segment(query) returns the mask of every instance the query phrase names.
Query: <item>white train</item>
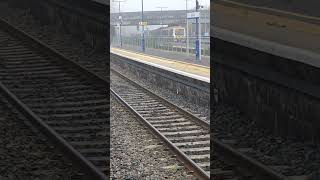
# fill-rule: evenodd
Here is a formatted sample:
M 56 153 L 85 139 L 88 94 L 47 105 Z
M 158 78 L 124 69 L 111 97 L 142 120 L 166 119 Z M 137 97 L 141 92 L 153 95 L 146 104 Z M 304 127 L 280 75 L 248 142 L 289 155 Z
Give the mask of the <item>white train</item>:
M 186 29 L 184 27 L 180 26 L 172 26 L 170 27 L 160 28 L 152 31 L 151 30 L 150 35 L 155 36 L 166 37 L 174 39 L 174 41 L 179 41 L 183 40 L 186 36 Z

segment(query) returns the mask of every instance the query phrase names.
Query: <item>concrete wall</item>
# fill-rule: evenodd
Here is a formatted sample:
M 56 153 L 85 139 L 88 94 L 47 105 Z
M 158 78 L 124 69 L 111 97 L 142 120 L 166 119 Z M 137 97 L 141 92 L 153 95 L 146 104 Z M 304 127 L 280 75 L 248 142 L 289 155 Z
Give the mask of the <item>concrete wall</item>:
M 90 1 L 78 0 L 80 1 L 70 0 L 63 1 L 61 0 L 28 0 L 24 1 L 12 0 L 14 1 L 9 1 L 11 6 L 22 8 L 30 9 L 31 13 L 43 24 L 54 24 L 57 28 L 57 30 L 62 32 L 71 34 L 83 40 L 98 50 L 105 50 L 109 44 L 108 40 L 109 30 L 109 7 Z
M 236 106 L 252 120 L 254 121 L 262 128 L 284 137 L 295 137 L 307 140 L 320 140 L 320 101 L 319 68 L 299 62 L 256 50 L 248 48 L 216 38 L 212 38 L 213 46 L 212 52 L 215 56 L 212 59 L 212 65 L 214 68 L 214 73 L 212 77 L 212 81 L 218 89 L 218 93 L 220 102 L 231 104 Z
M 209 108 L 210 100 L 210 83 L 202 81 L 181 75 L 156 67 L 139 62 L 135 61 L 113 54 L 111 54 L 111 64 L 115 64 L 125 71 L 129 71 L 135 75 L 138 78 L 142 79 L 159 87 L 160 88 L 171 91 L 189 102 L 204 107 Z

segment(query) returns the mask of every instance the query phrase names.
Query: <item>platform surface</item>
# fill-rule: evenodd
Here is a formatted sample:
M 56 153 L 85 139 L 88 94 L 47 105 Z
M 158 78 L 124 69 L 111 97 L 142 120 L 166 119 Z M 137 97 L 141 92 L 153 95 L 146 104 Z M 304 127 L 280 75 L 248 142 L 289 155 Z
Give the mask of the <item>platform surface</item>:
M 190 76 L 194 76 L 196 78 L 210 82 L 210 68 L 205 66 L 194 64 L 179 61 L 172 59 L 165 58 L 144 54 L 137 52 L 122 49 L 111 47 L 110 52 L 127 58 L 133 60 L 158 65 L 159 67 L 163 67 L 168 69 L 170 70 L 171 69 L 182 74 Z
M 213 5 L 213 9 L 211 19 L 213 22 L 214 26 L 235 32 L 244 34 L 258 38 L 279 43 L 285 45 L 310 51 L 320 54 L 320 48 L 319 44 L 320 38 L 320 18 L 306 15 L 269 8 L 249 5 L 228 0 L 219 0 Z
M 202 56 L 202 57 L 201 61 L 194 60 L 196 59 L 195 55 L 191 53 L 190 54 L 178 52 L 169 51 L 157 49 L 150 48 L 146 48 L 144 54 L 150 55 L 152 56 L 156 56 L 169 59 L 173 59 L 175 60 L 193 64 L 196 64 L 205 66 L 210 67 L 210 57 L 208 56 Z M 125 49 L 130 51 L 141 52 L 141 47 L 133 46 L 123 45 L 121 49 Z

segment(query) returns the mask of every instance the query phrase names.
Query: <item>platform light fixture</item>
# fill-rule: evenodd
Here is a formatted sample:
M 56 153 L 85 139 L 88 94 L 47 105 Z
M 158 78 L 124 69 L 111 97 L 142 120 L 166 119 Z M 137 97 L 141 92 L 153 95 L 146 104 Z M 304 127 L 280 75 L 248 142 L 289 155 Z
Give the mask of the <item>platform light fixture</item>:
M 113 0 L 113 2 L 115 2 L 119 4 L 119 18 L 118 16 L 119 20 L 119 43 L 121 48 L 122 46 L 122 34 L 121 29 L 122 23 L 121 8 L 121 3 L 126 1 L 124 0 Z
M 189 28 L 188 13 L 188 1 L 190 0 L 185 0 L 186 2 L 186 52 L 189 53 Z
M 201 26 L 200 17 L 198 18 L 196 18 L 196 60 L 201 60 Z M 198 12 L 200 8 L 204 7 L 200 5 L 199 6 L 199 2 L 200 1 L 196 0 L 196 12 Z
M 162 15 L 163 9 L 169 8 L 167 7 L 157 7 L 155 8 L 159 8 L 161 12 L 160 17 L 160 23 L 162 28 L 163 26 L 162 16 L 163 14 Z
M 145 42 L 144 27 L 144 11 L 143 0 L 141 1 L 142 3 L 142 11 L 141 18 L 142 32 L 141 44 L 142 52 L 145 52 Z
M 195 19 L 196 21 L 196 34 L 195 49 L 196 61 L 200 61 L 201 59 L 201 27 L 200 16 L 200 12 L 198 10 L 204 6 L 200 6 L 198 0 L 196 0 L 196 11 L 191 13 L 188 13 L 187 15 L 187 19 Z

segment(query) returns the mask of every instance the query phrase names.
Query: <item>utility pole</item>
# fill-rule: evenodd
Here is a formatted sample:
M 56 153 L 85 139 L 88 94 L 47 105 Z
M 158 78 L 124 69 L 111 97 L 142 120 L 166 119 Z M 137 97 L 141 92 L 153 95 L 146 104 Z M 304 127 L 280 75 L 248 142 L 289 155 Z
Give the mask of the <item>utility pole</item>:
M 113 0 L 113 2 L 118 2 L 119 4 L 119 35 L 120 47 L 122 47 L 122 35 L 121 31 L 122 21 L 121 11 L 120 6 L 121 8 L 121 2 L 125 2 L 126 1 L 117 0 Z
M 162 15 L 163 9 L 169 8 L 167 7 L 156 7 L 161 9 L 160 20 L 161 27 L 163 27 Z
M 143 0 L 142 1 L 142 19 L 141 24 L 142 22 L 141 26 L 142 24 L 142 38 L 141 42 L 142 52 L 145 52 L 145 44 L 144 29 L 144 23 L 143 25 L 144 21 L 144 17 L 143 6 Z

